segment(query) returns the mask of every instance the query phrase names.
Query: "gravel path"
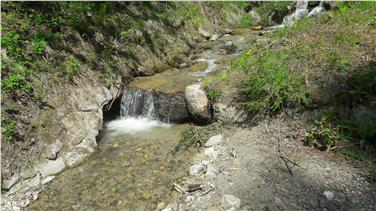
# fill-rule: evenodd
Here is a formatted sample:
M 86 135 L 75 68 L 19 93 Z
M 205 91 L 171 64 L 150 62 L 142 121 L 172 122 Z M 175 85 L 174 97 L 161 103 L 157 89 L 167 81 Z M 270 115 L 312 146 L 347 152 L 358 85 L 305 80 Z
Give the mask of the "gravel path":
M 191 175 L 185 183 L 179 185 L 186 187 L 201 184 L 201 190 L 197 190 L 190 193 L 182 193 L 178 201 L 169 205 L 165 210 L 278 210 L 376 210 L 376 189 L 375 184 L 370 184 L 367 180 L 367 171 L 362 167 L 355 165 L 333 153 L 319 152 L 314 149 L 302 146 L 301 141 L 305 133 L 304 121 L 287 119 L 283 120 L 281 118 L 272 120 L 252 128 L 229 128 L 221 130 L 223 134 L 222 143 L 205 149 L 195 159 L 195 167 L 203 165 L 196 175 Z

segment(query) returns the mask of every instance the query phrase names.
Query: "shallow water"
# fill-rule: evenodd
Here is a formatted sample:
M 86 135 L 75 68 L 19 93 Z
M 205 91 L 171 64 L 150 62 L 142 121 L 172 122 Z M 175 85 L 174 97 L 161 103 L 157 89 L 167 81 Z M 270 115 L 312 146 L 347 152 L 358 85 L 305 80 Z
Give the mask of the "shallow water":
M 189 151 L 180 151 L 176 155 L 172 155 L 171 151 L 178 143 L 180 137 L 180 133 L 188 127 L 188 125 L 171 125 L 168 127 L 156 127 L 141 131 L 132 135 L 108 136 L 101 141 L 98 151 L 83 164 L 63 173 L 53 180 L 41 197 L 28 208 L 31 210 L 155 210 L 158 205 L 166 205 L 177 196 L 172 189 L 173 182 L 177 182 L 186 176 L 190 160 L 195 150 Z

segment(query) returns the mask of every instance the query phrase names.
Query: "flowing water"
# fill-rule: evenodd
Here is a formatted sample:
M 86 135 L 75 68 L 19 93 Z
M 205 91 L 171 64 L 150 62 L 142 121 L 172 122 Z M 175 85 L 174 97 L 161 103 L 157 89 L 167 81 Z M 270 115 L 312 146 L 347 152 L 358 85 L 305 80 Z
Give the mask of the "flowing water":
M 59 175 L 50 183 L 39 199 L 29 206 L 29 210 L 156 210 L 158 206 L 163 207 L 173 200 L 178 194 L 172 190 L 172 183 L 184 180 L 187 175 L 191 159 L 197 151 L 195 149 L 180 151 L 173 155 L 171 151 L 179 142 L 181 133 L 190 126 L 186 124 L 173 124 L 158 118 L 155 113 L 155 97 L 150 90 L 155 90 L 170 93 L 178 91 L 183 91 L 186 86 L 215 72 L 225 67 L 227 61 L 245 50 L 243 46 L 249 46 L 257 37 L 257 32 L 243 35 L 226 36 L 214 41 L 206 42 L 199 45 L 196 53 L 192 55 L 192 61 L 188 67 L 173 69 L 148 77 L 139 78 L 132 82 L 129 87 L 123 94 L 121 102 L 120 118 L 107 122 L 98 145 L 98 150 L 82 164 L 66 171 Z

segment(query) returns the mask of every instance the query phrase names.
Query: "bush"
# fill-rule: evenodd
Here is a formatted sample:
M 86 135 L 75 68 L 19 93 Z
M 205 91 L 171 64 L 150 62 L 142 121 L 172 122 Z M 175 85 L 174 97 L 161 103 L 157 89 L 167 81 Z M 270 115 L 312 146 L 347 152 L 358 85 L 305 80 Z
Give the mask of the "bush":
M 73 75 L 75 75 L 78 69 L 79 65 L 79 64 L 76 58 L 72 56 L 68 56 L 68 58 L 64 61 L 62 66 L 63 66 L 64 69 L 63 70 L 64 74 L 68 76 L 69 77 L 73 77 Z
M 242 90 L 243 100 L 243 105 L 253 114 L 258 114 L 275 113 L 286 107 L 295 106 L 308 106 L 309 102 L 309 91 L 305 84 L 305 78 L 302 76 L 288 70 L 284 51 L 274 51 L 266 50 L 257 54 L 256 54 L 254 59 L 249 53 L 248 59 L 252 61 L 246 61 L 244 55 L 236 62 L 231 66 L 241 67 L 246 74 L 246 79 L 243 84 Z
M 14 130 L 16 126 L 15 122 L 11 120 L 5 120 L 3 126 L 2 125 L 3 132 L 5 136 L 8 141 L 13 141 L 14 136 L 15 134 L 14 135 Z
M 209 133 L 207 129 L 205 128 L 199 128 L 191 126 L 186 130 L 183 132 L 182 132 L 180 140 L 177 146 L 173 149 L 171 151 L 172 154 L 176 154 L 180 149 L 182 147 L 184 147 L 186 149 L 190 148 L 192 146 L 198 147 L 202 147 L 205 144 L 209 137 Z

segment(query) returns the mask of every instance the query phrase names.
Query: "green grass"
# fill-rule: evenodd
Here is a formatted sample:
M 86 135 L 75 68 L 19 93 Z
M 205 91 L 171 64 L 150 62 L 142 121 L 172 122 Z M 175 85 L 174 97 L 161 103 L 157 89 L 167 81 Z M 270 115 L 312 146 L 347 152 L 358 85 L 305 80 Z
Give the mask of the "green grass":
M 262 52 L 258 52 L 255 54 L 250 54 L 251 50 L 244 54 L 237 60 L 231 63 L 231 67 L 237 69 L 244 71 L 246 77 L 241 88 L 241 92 L 243 97 L 242 103 L 249 112 L 255 115 L 259 115 L 276 113 L 284 108 L 294 106 L 307 106 L 309 103 L 309 91 L 305 84 L 304 75 L 298 75 L 290 71 L 286 62 L 286 53 L 284 50 L 280 51 L 263 50 Z

